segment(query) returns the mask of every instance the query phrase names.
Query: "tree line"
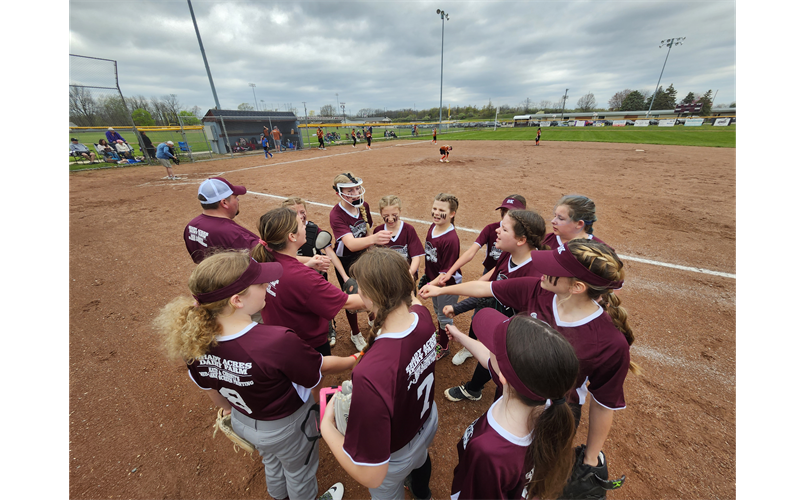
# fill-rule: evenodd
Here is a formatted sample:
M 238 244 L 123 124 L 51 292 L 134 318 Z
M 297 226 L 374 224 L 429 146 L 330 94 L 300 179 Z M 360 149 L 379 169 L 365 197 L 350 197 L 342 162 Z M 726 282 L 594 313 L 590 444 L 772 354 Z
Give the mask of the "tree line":
M 119 94 L 96 94 L 86 87 L 69 86 L 69 120 L 77 126 L 119 126 L 131 124 L 132 118 L 136 126 L 161 126 L 178 125 L 180 116 L 184 125 L 196 125 L 200 124 L 201 109 L 197 106 L 187 109 L 179 101 L 176 94 L 147 98 L 143 96 L 125 97 L 125 103 Z

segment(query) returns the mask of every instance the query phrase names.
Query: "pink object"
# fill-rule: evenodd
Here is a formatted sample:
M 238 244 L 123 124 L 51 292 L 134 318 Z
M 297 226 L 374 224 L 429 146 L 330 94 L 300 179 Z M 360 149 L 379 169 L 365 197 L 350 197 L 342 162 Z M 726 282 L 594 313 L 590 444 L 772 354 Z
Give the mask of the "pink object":
M 322 421 L 328 400 L 328 396 L 336 393 L 341 391 L 341 386 L 330 386 L 332 387 L 327 387 L 320 390 L 320 421 Z

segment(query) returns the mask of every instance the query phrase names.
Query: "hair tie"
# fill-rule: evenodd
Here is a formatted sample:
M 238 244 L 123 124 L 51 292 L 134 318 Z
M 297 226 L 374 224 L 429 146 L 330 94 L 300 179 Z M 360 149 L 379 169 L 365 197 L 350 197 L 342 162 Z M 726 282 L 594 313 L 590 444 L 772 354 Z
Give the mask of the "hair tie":
M 268 250 L 271 251 L 271 250 L 268 246 L 268 245 L 264 240 L 260 239 L 259 238 L 259 243 L 263 246 Z
M 200 305 L 199 304 L 198 300 L 194 299 L 193 307 L 196 308 Z
M 566 400 L 563 396 L 562 398 L 554 399 L 551 400 L 551 404 L 555 406 L 557 406 L 565 403 L 566 401 Z

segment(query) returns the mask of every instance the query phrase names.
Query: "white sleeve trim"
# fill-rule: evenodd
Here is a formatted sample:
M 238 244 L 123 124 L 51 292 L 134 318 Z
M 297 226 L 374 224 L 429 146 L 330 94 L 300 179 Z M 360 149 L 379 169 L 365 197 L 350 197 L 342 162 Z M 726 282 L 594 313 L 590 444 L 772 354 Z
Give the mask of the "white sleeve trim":
M 596 403 L 605 408 L 611 410 L 615 411 L 622 410 L 626 408 L 626 406 L 625 406 L 618 408 L 612 408 L 605 405 L 599 402 L 591 392 L 589 392 L 590 395 Z

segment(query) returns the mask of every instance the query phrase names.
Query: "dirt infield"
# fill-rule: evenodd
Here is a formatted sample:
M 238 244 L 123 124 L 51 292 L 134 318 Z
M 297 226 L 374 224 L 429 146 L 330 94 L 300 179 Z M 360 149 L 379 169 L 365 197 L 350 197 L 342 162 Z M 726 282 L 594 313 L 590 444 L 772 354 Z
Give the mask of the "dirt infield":
M 636 337 L 631 356 L 643 369 L 643 375 L 626 377 L 627 408 L 617 413 L 605 448 L 611 477 L 626 474 L 624 487 L 609 494 L 610 499 L 735 498 L 736 279 L 730 277 L 636 261 L 632 258 L 735 274 L 736 220 L 736 153 L 735 149 L 592 143 L 456 142 L 448 164 L 438 162 L 438 148 L 428 142 L 397 141 L 378 143 L 369 151 L 345 146 L 231 160 L 182 164 L 174 169 L 182 180 L 168 181 L 163 166 L 149 166 L 70 174 L 70 254 L 69 493 L 71 498 L 205 499 L 268 498 L 261 461 L 236 454 L 225 437 L 211 435 L 215 412 L 208 398 L 190 381 L 183 366 L 166 361 L 150 324 L 157 310 L 175 296 L 187 293 L 187 279 L 194 266 L 183 245 L 182 228 L 201 211 L 195 198 L 200 181 L 216 174 L 249 188 L 236 221 L 255 232 L 259 215 L 279 205 L 281 197 L 296 196 L 328 206 L 308 204 L 308 218 L 329 230 L 329 210 L 338 201 L 331 187 L 334 176 L 348 170 L 363 178 L 367 201 L 375 212 L 380 196 L 397 193 L 403 201 L 403 217 L 428 221 L 434 194 L 452 192 L 460 201 L 455 225 L 477 231 L 500 217 L 494 209 L 508 194 L 519 193 L 549 222 L 555 202 L 564 194 L 582 193 L 596 201 L 598 218 L 594 232 L 624 258 L 628 275 L 620 295 Z M 479 402 L 451 403 L 442 396 L 445 389 L 469 379 L 476 363 L 472 360 L 457 368 L 448 360 L 437 362 L 435 387 L 440 423 L 431 453 L 434 468 L 431 485 L 435 498 L 448 499 L 458 440 L 468 425 L 488 408 L 495 390 L 488 383 Z M 345 474 L 322 442 L 318 478 L 321 492 L 338 480 L 344 482 L 347 498 L 368 498 L 368 491 Z M 344 313 L 339 313 L 337 355 L 353 354 Z M 466 279 L 477 279 L 482 269 L 479 256 L 463 269 Z M 459 230 L 463 250 L 470 246 L 478 233 Z M 587 432 L 586 406 L 576 440 L 583 443 Z M 457 326 L 467 331 L 470 313 L 457 318 Z M 412 222 L 424 242 L 426 225 Z M 339 383 L 345 376 L 325 378 L 328 385 Z M 368 331 L 365 313 L 359 317 L 364 332 Z

